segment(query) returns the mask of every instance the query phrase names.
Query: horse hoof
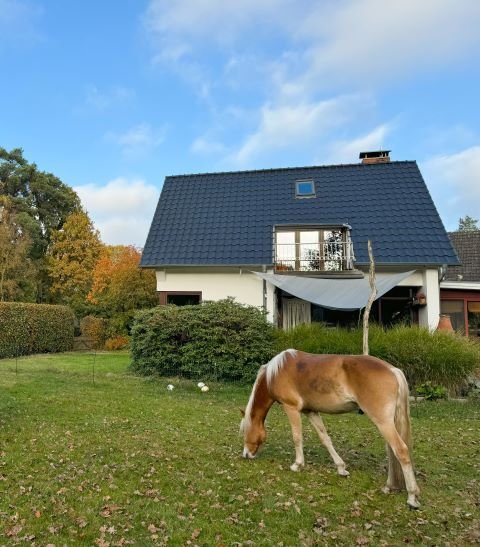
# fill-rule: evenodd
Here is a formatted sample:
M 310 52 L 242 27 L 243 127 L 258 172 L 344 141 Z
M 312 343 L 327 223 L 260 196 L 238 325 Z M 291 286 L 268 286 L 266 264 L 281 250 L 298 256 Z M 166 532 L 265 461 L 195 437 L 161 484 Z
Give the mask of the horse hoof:
M 381 490 L 384 494 L 388 494 L 392 492 L 391 491 L 390 487 L 386 486 L 385 486 L 384 487 L 383 486 Z
M 345 469 L 337 469 L 338 475 L 346 477 L 350 475 L 350 473 Z
M 414 500 L 409 500 L 408 499 L 407 504 L 410 510 L 418 510 L 420 507 L 420 503 L 416 499 Z
M 303 465 L 295 463 L 291 465 L 290 468 L 292 471 L 296 472 L 300 471 L 303 466 Z

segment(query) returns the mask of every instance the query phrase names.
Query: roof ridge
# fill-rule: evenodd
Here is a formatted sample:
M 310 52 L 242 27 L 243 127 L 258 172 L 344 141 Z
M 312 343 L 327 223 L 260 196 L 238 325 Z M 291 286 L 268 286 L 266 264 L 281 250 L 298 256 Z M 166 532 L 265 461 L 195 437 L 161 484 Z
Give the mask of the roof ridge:
M 195 173 L 190 173 L 171 175 L 167 175 L 165 179 L 184 177 L 222 175 L 236 174 L 267 173 L 287 171 L 333 168 L 358 167 L 365 168 L 375 168 L 380 165 L 384 166 L 392 164 L 417 164 L 416 160 L 396 160 L 396 161 L 366 164 L 360 163 L 332 164 L 308 166 L 288 167 L 258 169 L 244 170 L 224 171 Z

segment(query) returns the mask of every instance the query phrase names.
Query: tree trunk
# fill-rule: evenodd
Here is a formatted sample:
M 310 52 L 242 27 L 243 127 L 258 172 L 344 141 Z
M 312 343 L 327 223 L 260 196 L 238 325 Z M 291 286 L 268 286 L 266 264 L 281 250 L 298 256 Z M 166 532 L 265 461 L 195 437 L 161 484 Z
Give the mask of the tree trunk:
M 364 310 L 363 321 L 363 355 L 369 355 L 369 343 L 368 339 L 369 329 L 369 319 L 371 307 L 376 297 L 377 293 L 375 281 L 375 264 L 373 256 L 372 246 L 370 240 L 368 240 L 368 250 L 370 266 L 369 269 L 369 281 L 371 292 Z

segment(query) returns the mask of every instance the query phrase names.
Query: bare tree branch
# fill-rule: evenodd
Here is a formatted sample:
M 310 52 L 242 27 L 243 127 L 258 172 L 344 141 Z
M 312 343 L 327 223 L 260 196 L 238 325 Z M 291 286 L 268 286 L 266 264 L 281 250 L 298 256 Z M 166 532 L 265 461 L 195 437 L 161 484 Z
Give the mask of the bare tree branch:
M 369 343 L 368 339 L 369 329 L 369 319 L 371 307 L 377 295 L 377 291 L 375 281 L 375 264 L 373 254 L 371 241 L 368 239 L 368 250 L 370 266 L 369 269 L 369 283 L 371 288 L 371 292 L 368 299 L 367 303 L 365 307 L 363 318 L 363 355 L 369 355 Z

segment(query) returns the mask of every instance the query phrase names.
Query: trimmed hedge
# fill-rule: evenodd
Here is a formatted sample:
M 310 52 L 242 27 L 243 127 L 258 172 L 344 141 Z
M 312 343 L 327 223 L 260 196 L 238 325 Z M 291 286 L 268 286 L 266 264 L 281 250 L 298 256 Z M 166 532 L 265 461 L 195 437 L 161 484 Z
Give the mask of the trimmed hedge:
M 181 376 L 200 379 L 252 381 L 255 377 L 260 365 L 265 363 L 274 355 L 273 338 L 273 327 L 267 320 L 264 312 L 255 307 L 242 305 L 228 299 L 215 302 L 206 302 L 200 305 L 182 306 L 163 306 L 139 312 L 136 316 L 132 330 L 131 350 L 132 354 L 132 370 L 143 375 Z
M 11 357 L 40 353 L 51 353 L 71 350 L 73 346 L 74 330 L 74 315 L 71 309 L 65 306 L 8 302 L 0 302 L 0 358 Z
M 452 390 L 457 390 L 464 384 L 471 373 L 480 367 L 480 344 L 460 335 L 439 331 L 431 333 L 426 329 L 415 326 L 406 326 L 402 325 L 386 329 L 374 324 L 369 328 L 369 344 L 370 354 L 380 358 L 402 369 L 405 373 L 412 389 L 427 382 L 444 386 Z M 278 331 L 276 335 L 276 350 L 280 351 L 291 347 L 313 353 L 344 354 L 362 354 L 362 329 L 353 329 L 329 328 L 317 322 L 310 325 L 302 325 L 290 331 Z

